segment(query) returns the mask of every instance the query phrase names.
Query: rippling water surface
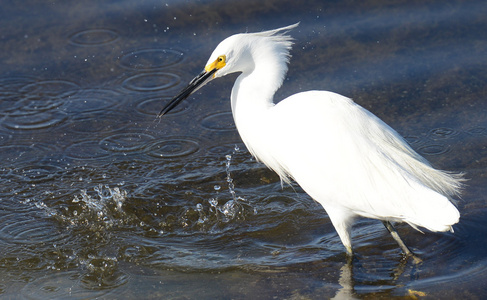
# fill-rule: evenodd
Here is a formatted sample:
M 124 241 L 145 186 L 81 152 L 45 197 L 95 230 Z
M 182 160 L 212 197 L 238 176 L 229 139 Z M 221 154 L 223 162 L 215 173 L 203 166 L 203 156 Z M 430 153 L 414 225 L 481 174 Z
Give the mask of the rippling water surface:
M 484 283 L 487 275 L 487 205 L 486 201 L 487 83 L 487 4 L 483 1 L 307 1 L 248 1 L 58 1 L 3 1 L 0 16 L 0 244 L 0 299 L 33 299 L 146 298 L 159 299 L 296 299 L 401 297 L 406 298 L 480 298 L 487 293 Z M 354 227 L 353 236 L 357 257 L 350 263 L 326 213 L 297 186 L 282 188 L 277 176 L 252 159 L 239 138 L 232 120 L 228 98 L 235 76 L 212 82 L 161 120 L 154 116 L 200 70 L 219 41 L 234 33 L 278 28 L 298 21 L 302 24 L 292 32 L 295 41 L 289 74 L 275 99 L 308 89 L 326 89 L 349 96 L 397 129 L 418 152 L 442 169 L 464 172 L 469 179 L 463 198 L 457 202 L 463 217 L 453 233 L 419 233 L 404 225 L 397 228 L 406 241 L 425 261 L 419 265 L 406 260 L 379 221 L 362 220 Z

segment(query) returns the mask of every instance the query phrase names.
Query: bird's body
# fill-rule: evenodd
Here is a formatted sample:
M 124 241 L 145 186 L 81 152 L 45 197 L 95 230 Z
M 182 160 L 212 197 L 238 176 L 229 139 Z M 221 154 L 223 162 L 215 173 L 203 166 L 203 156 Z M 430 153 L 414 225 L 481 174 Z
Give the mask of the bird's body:
M 446 231 L 451 229 L 451 225 L 457 223 L 459 218 L 459 212 L 441 192 L 441 186 L 452 187 L 451 176 L 433 168 L 409 147 L 406 143 L 395 131 L 369 112 L 345 97 L 329 92 L 313 91 L 293 95 L 260 114 L 256 112 L 248 125 L 237 121 L 237 126 L 244 142 L 255 157 L 277 172 L 286 182 L 290 176 L 314 199 L 324 207 L 347 248 L 351 248 L 349 232 L 354 218 L 358 216 L 382 220 L 406 222 L 415 227 L 423 227 L 433 231 Z M 455 192 L 455 188 L 447 192 Z
M 208 75 L 199 82 L 195 79 L 190 84 L 200 86 L 213 78 L 236 72 L 241 72 L 234 85 L 231 95 L 232 112 L 239 134 L 252 155 L 276 172 L 285 183 L 294 180 L 315 200 L 325 209 L 348 252 L 352 253 L 350 234 L 351 226 L 356 217 L 379 219 L 385 222 L 405 222 L 416 228 L 421 227 L 434 231 L 452 230 L 451 226 L 459 221 L 459 212 L 448 198 L 458 194 L 461 184 L 461 176 L 433 169 L 427 161 L 414 151 L 398 133 L 374 115 L 348 98 L 331 92 L 321 91 L 311 91 L 295 94 L 274 105 L 273 98 L 275 92 L 281 85 L 285 76 L 291 43 L 290 37 L 281 33 L 296 26 L 298 24 L 266 32 L 239 34 L 225 39 L 213 52 L 204 71 L 197 79 Z M 172 101 L 177 104 L 182 99 L 176 98 Z

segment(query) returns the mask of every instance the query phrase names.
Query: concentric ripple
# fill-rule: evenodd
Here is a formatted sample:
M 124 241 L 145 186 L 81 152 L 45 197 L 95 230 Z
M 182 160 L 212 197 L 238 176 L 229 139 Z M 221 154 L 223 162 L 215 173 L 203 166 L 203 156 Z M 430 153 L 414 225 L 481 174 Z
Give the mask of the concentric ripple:
M 48 80 L 44 81 L 41 81 L 29 84 L 18 90 L 22 93 L 31 95 L 35 95 L 39 96 L 43 98 L 60 97 L 66 97 L 74 95 L 79 89 L 79 85 L 73 82 L 64 80 Z
M 423 146 L 418 148 L 418 152 L 422 154 L 429 155 L 440 155 L 449 152 L 450 150 L 449 146 L 445 145 L 437 144 L 432 144 L 434 145 L 429 145 Z
M 207 129 L 219 131 L 226 131 L 235 130 L 236 128 L 234 122 L 233 117 L 231 112 L 221 112 L 217 113 L 204 117 L 201 123 L 201 126 Z
M 169 97 L 156 97 L 154 98 L 144 99 L 136 105 L 136 110 L 140 113 L 153 116 L 159 113 L 164 104 L 169 102 L 172 99 Z M 174 114 L 179 113 L 188 109 L 190 105 L 185 99 L 181 103 L 167 114 Z
M 196 152 L 201 148 L 198 141 L 191 138 L 185 137 L 169 137 L 169 138 L 152 143 L 148 148 L 147 153 L 148 155 L 159 158 L 174 158 L 186 156 L 190 155 Z
M 18 214 L 14 212 L 10 214 L 0 217 L 0 221 L 2 225 L 0 229 L 0 239 L 4 240 L 7 243 L 12 244 L 16 243 L 21 244 L 54 243 L 59 242 L 68 238 L 68 235 L 66 231 L 60 230 L 51 222 L 46 219 L 41 219 L 32 214 Z
M 134 152 L 142 149 L 146 144 L 154 139 L 153 135 L 138 133 L 126 133 L 124 134 L 116 134 L 106 138 L 101 141 L 100 144 L 103 149 L 114 152 Z
M 183 53 L 179 51 L 168 49 L 144 49 L 131 52 L 125 55 L 120 58 L 119 64 L 123 67 L 131 69 L 144 70 L 158 69 L 170 66 L 175 64 L 181 61 L 183 57 Z
M 64 101 L 63 106 L 67 112 L 77 113 L 96 112 L 102 112 L 108 108 L 113 106 L 117 104 L 117 99 L 120 95 L 118 91 L 103 89 L 85 89 L 81 90 L 77 94 L 70 97 Z
M 122 84 L 123 87 L 129 90 L 140 92 L 146 92 L 157 91 L 167 89 L 177 85 L 180 81 L 180 77 L 174 74 L 158 72 L 159 73 L 143 73 L 135 75 L 124 80 Z
M 450 128 L 436 128 L 432 130 L 431 129 L 430 134 L 433 136 L 437 138 L 448 138 L 454 136 L 458 134 L 458 131 L 455 130 Z
M 76 143 L 69 146 L 65 151 L 65 155 L 69 158 L 83 160 L 94 160 L 104 158 L 109 156 L 110 152 L 100 147 L 99 142 L 95 141 L 85 141 Z
M 63 122 L 67 119 L 67 115 L 65 113 L 57 111 L 43 111 L 45 112 L 34 113 L 36 114 L 15 115 L 11 115 L 6 118 L 3 124 L 6 128 L 16 130 L 32 130 L 43 129 L 56 126 Z
M 487 134 L 487 128 L 481 127 L 476 127 L 472 128 L 468 130 L 467 129 L 467 133 L 474 135 L 483 135 Z
M 70 43 L 80 46 L 97 46 L 111 43 L 115 41 L 119 38 L 119 34 L 112 30 L 108 29 L 89 29 L 91 30 L 86 30 L 74 33 L 69 38 Z
M 22 87 L 18 92 L 19 94 L 18 101 L 21 105 L 15 110 L 9 109 L 9 116 L 14 117 L 29 115 L 50 110 L 53 110 L 61 106 L 65 100 L 74 95 L 78 92 L 79 86 L 75 83 L 63 80 L 47 80 L 45 81 L 41 81 L 28 84 Z

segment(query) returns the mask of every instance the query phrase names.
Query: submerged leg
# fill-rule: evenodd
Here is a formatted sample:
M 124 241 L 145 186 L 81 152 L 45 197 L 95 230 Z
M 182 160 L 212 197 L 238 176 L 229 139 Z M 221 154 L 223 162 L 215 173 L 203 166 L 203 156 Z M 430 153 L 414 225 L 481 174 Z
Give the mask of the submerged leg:
M 419 263 L 423 261 L 413 253 L 406 245 L 402 240 L 399 235 L 395 229 L 389 221 L 382 221 L 384 225 L 398 244 L 404 253 L 408 256 L 412 257 L 415 263 Z

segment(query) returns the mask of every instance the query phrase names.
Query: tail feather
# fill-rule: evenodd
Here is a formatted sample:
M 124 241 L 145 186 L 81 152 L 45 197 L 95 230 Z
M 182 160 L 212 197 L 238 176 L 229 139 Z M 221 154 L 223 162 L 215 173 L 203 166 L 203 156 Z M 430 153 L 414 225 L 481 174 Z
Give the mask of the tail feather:
M 422 227 L 434 232 L 452 231 L 452 225 L 453 225 L 459 222 L 460 214 L 458 210 L 447 197 L 425 187 L 424 186 L 421 197 L 425 201 L 416 202 L 417 207 L 413 207 L 414 214 L 405 217 L 404 221 L 406 222 L 414 228 L 418 230 L 418 227 Z

